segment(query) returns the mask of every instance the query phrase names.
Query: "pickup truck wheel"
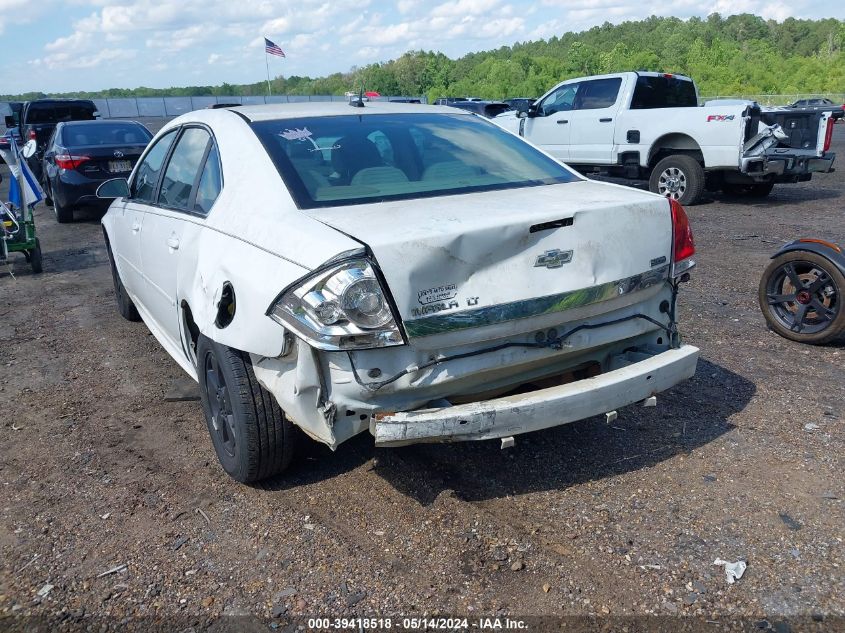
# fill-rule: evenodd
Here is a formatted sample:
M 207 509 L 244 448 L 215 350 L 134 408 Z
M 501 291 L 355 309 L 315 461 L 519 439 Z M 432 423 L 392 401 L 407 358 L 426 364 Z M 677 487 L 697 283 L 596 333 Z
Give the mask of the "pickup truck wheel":
M 758 298 L 761 309 L 770 328 L 783 337 L 798 342 L 812 344 L 822 344 L 830 342 L 845 334 L 845 309 L 842 305 L 845 277 L 829 260 L 815 253 L 803 251 L 791 251 L 775 257 L 766 269 L 759 285 Z
M 741 184 L 731 183 L 725 183 L 722 189 L 724 193 L 731 196 L 757 198 L 765 198 L 770 194 L 774 187 L 774 183 Z
M 659 161 L 654 168 L 649 179 L 649 189 L 653 192 L 678 201 L 683 205 L 691 205 L 696 203 L 704 192 L 705 176 L 703 168 L 697 160 L 689 156 L 681 155 L 671 155 Z
M 202 404 L 209 432 L 221 466 L 234 479 L 243 483 L 255 482 L 281 473 L 289 464 L 292 458 L 295 440 L 294 426 L 287 418 L 272 395 L 258 383 L 248 354 L 217 343 L 201 335 L 197 347 L 197 366 Z

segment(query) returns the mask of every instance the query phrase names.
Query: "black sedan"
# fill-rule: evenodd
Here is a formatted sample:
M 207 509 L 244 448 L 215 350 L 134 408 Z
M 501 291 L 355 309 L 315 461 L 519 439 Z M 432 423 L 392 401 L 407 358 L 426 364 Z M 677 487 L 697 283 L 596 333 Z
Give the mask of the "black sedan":
M 59 223 L 71 222 L 74 217 L 74 209 L 81 206 L 103 206 L 103 201 L 96 198 L 96 190 L 103 181 L 116 177 L 127 177 L 152 137 L 150 131 L 141 124 L 133 121 L 95 120 L 62 122 L 58 124 L 44 153 L 43 169 L 48 205 L 52 204 L 57 219 Z

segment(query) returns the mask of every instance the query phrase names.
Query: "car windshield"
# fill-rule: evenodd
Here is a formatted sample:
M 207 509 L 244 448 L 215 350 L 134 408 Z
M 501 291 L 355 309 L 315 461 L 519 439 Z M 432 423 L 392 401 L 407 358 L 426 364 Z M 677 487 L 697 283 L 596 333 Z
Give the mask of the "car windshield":
M 384 200 L 420 198 L 483 191 L 574 182 L 579 178 L 558 163 L 497 126 L 475 116 L 437 113 L 408 114 L 349 115 L 252 122 L 252 127 L 268 152 L 300 208 L 361 204 Z
M 26 115 L 26 124 L 34 124 L 53 123 L 61 121 L 80 120 L 90 120 L 94 119 L 95 106 L 91 103 L 57 102 L 56 103 L 32 104 L 29 108 Z
M 146 145 L 151 138 L 150 133 L 139 125 L 121 122 L 104 122 L 93 124 L 66 124 L 62 131 L 62 140 L 66 147 L 108 145 Z

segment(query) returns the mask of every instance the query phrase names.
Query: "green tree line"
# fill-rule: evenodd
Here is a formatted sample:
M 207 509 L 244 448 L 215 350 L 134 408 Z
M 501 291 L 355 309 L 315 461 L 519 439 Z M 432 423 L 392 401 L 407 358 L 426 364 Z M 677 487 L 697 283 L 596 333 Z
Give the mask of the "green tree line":
M 835 19 L 805 20 L 790 18 L 780 22 L 745 13 L 724 18 L 716 13 L 704 18 L 656 17 L 614 25 L 607 23 L 579 33 L 568 32 L 545 40 L 522 42 L 490 51 L 471 53 L 455 60 L 435 51 L 410 51 L 398 58 L 316 78 L 304 76 L 277 77 L 271 81 L 273 94 L 306 95 L 336 95 L 362 88 L 390 95 L 426 95 L 430 101 L 440 96 L 470 95 L 493 99 L 538 96 L 560 81 L 577 76 L 633 70 L 648 70 L 686 74 L 695 79 L 702 95 L 845 93 L 845 21 Z M 238 96 L 266 94 L 266 81 L 239 85 L 193 86 L 158 89 L 144 87 L 50 95 L 94 98 L 168 96 Z M 0 100 L 29 99 L 46 96 L 43 92 L 1 96 Z

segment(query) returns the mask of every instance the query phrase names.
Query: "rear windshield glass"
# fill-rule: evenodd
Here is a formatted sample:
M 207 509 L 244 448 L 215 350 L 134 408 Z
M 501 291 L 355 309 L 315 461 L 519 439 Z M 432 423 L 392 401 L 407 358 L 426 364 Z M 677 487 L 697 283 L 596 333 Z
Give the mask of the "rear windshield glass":
M 697 107 L 698 103 L 694 83 L 690 80 L 676 77 L 654 76 L 638 76 L 630 109 L 647 109 L 677 107 Z
M 63 121 L 82 120 L 93 120 L 96 107 L 91 103 L 47 103 L 43 104 L 30 104 L 26 116 L 26 124 L 55 123 Z
M 62 141 L 66 147 L 106 145 L 146 145 L 152 137 L 146 129 L 134 124 L 118 122 L 103 122 L 89 125 L 64 125 L 62 132 Z
M 457 114 L 416 114 L 350 115 L 255 122 L 251 125 L 271 157 L 299 207 L 308 208 L 369 203 L 373 201 L 416 198 L 572 182 L 579 178 L 558 163 L 497 126 L 477 117 Z

